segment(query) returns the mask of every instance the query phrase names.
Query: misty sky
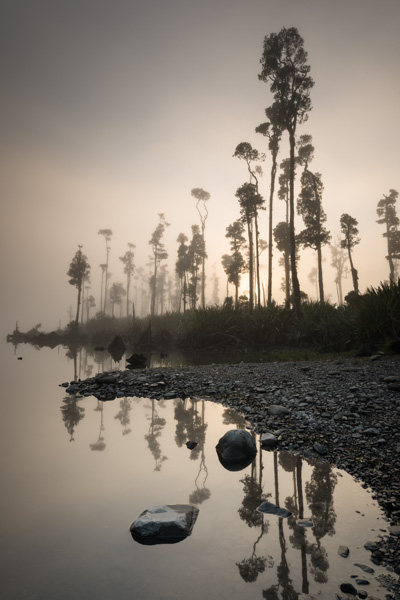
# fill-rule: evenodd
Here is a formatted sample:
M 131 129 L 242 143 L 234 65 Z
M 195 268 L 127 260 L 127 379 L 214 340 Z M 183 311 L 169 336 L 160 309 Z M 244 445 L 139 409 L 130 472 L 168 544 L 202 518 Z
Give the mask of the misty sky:
M 220 263 L 221 255 L 229 251 L 224 228 L 240 216 L 235 190 L 247 180 L 246 164 L 232 157 L 237 143 L 246 141 L 268 154 L 267 140 L 254 131 L 265 119 L 264 109 L 273 102 L 268 85 L 258 80 L 264 36 L 286 27 L 297 27 L 304 40 L 315 85 L 311 94 L 313 111 L 297 132 L 312 134 L 316 151 L 312 169 L 321 172 L 325 188 L 323 202 L 331 232 L 338 234 L 340 214 L 347 211 L 359 221 L 361 242 L 353 254 L 362 290 L 389 277 L 383 227 L 376 223 L 376 202 L 392 188 L 400 191 L 399 160 L 400 56 L 400 3 L 396 0 L 217 0 L 0 0 L 0 72 L 1 78 L 0 143 L 2 317 L 1 334 L 11 332 L 17 319 L 23 331 L 41 321 L 47 330 L 67 323 L 69 305 L 75 308 L 76 290 L 68 284 L 66 272 L 79 243 L 92 266 L 91 291 L 99 305 L 100 268 L 105 258 L 104 239 L 96 233 L 103 228 L 113 229 L 109 267 L 115 281 L 125 282 L 120 257 L 130 241 L 136 245 L 135 265 L 146 267 L 150 250 L 148 242 L 162 211 L 171 225 L 164 236 L 173 274 L 179 232 L 190 236 L 190 226 L 199 221 L 190 189 L 200 186 L 211 194 L 206 232 L 209 276 L 214 264 L 220 277 L 220 298 L 224 298 L 225 280 Z M 300 287 L 312 297 L 317 295 L 307 276 L 316 263 L 316 254 L 308 249 L 300 263 Z M 324 281 L 332 302 L 337 302 L 330 250 L 325 246 Z M 274 251 L 274 296 L 282 302 L 281 272 L 276 263 L 281 253 Z M 259 191 L 268 199 L 270 162 L 267 156 Z M 283 219 L 284 204 L 276 199 L 274 224 Z M 267 239 L 267 211 L 261 217 L 261 237 Z M 286 133 L 278 161 L 288 155 Z M 352 288 L 350 275 L 344 283 L 345 294 Z

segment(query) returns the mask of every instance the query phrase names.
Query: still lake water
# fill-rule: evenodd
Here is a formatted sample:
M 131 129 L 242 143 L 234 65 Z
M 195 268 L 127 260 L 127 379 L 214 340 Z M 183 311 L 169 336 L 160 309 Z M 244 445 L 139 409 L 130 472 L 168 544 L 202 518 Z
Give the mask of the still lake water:
M 371 494 L 344 472 L 322 463 L 313 465 L 288 453 L 267 452 L 260 449 L 253 463 L 238 473 L 224 470 L 214 448 L 225 431 L 246 425 L 240 416 L 218 404 L 198 399 L 156 401 L 124 397 L 103 404 L 92 397 L 73 400 L 59 384 L 117 367 L 109 358 L 105 361 L 82 352 L 73 360 L 63 348 L 37 350 L 27 345 L 2 344 L 1 495 L 1 526 L 0 597 L 5 600 L 139 599 L 154 600 L 254 599 L 281 600 L 296 599 L 303 592 L 322 600 L 334 598 L 341 583 L 351 582 L 360 589 L 353 576 L 370 580 L 367 591 L 383 599 L 385 594 L 374 578 L 385 571 L 373 565 L 363 543 L 384 534 L 387 524 Z M 130 524 L 146 509 L 161 504 L 194 504 L 200 511 L 191 536 L 178 544 L 147 546 L 134 542 L 129 531 Z M 294 514 L 286 520 L 255 510 L 265 500 L 287 508 Z M 337 554 L 340 544 L 351 548 L 347 560 Z M 367 575 L 354 562 L 374 567 L 375 575 Z M 191 439 L 200 443 L 190 452 L 184 442 Z M 299 525 L 301 518 L 312 522 L 313 527 Z

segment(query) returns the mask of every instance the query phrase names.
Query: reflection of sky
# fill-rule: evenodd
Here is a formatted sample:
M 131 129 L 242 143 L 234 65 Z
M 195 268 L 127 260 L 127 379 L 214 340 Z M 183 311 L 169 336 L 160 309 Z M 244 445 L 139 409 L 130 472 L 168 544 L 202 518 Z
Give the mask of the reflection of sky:
M 234 593 L 257 599 L 276 579 L 276 569 L 281 560 L 278 538 L 278 518 L 264 516 L 265 536 L 258 525 L 251 527 L 238 517 L 243 501 L 243 478 L 252 475 L 270 501 L 275 501 L 273 453 L 261 451 L 251 467 L 236 473 L 222 469 L 214 449 L 219 439 L 232 425 L 222 425 L 224 406 L 212 403 L 197 402 L 198 415 L 204 414 L 207 425 L 205 445 L 196 461 L 184 444 L 180 448 L 175 443 L 176 427 L 174 400 L 160 402 L 134 398 L 130 400 L 130 434 L 123 435 L 124 428 L 116 417 L 120 410 L 120 400 L 103 403 L 103 411 L 97 411 L 97 400 L 91 397 L 77 402 L 86 410 L 76 429 L 71 443 L 59 409 L 66 392 L 57 385 L 68 378 L 67 371 L 71 367 L 57 351 L 25 349 L 23 361 L 17 361 L 8 345 L 3 362 L 10 392 L 4 399 L 7 423 L 2 422 L 4 451 L 2 455 L 4 523 L 3 532 L 9 551 L 4 565 L 6 581 L 18 586 L 19 592 L 44 590 L 44 597 L 69 598 L 78 589 L 87 596 L 113 593 L 123 600 L 129 597 L 163 599 L 167 588 L 176 597 L 189 596 L 197 600 L 213 593 L 219 598 L 229 598 Z M 334 537 L 323 536 L 320 543 L 328 552 L 330 586 L 340 583 L 354 562 L 367 562 L 369 555 L 361 546 L 385 523 L 377 520 L 378 513 L 371 505 L 371 496 L 349 477 L 338 477 L 333 507 L 337 514 Z M 173 547 L 146 548 L 132 541 L 128 527 L 144 509 L 160 504 L 187 503 L 194 492 L 203 454 L 207 475 L 205 486 L 211 493 L 199 506 L 200 513 L 191 537 Z M 242 580 L 236 565 L 252 557 L 255 548 L 256 557 L 270 557 L 274 566 L 259 574 L 253 585 Z M 294 586 L 301 587 L 301 564 L 299 551 L 293 549 L 290 540 L 293 533 L 288 520 L 283 520 L 283 529 L 288 549 L 286 554 Z M 165 460 L 157 472 L 155 459 L 144 438 L 155 410 L 161 426 L 158 442 Z M 293 495 L 293 474 L 282 467 L 289 462 L 278 460 L 280 504 Z M 306 500 L 306 484 L 313 472 L 312 466 L 302 463 L 304 518 L 312 516 Z M 102 416 L 106 448 L 101 452 L 92 452 L 90 447 L 98 438 Z M 352 554 L 347 562 L 337 556 L 337 546 L 348 544 Z M 319 590 L 309 570 L 310 594 Z M 306 530 L 307 541 L 314 541 L 312 530 Z M 201 488 L 204 480 L 200 476 L 196 485 Z

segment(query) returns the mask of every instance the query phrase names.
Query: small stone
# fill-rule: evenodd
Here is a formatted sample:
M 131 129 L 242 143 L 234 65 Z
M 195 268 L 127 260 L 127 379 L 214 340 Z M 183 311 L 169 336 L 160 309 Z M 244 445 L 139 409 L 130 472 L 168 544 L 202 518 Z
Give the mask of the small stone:
M 350 552 L 349 548 L 346 546 L 339 546 L 338 551 L 337 549 L 338 554 L 344 558 L 347 558 Z
M 327 452 L 327 450 L 325 446 L 319 443 L 315 443 L 313 447 L 313 448 L 317 453 L 321 455 L 325 455 Z
M 187 441 L 186 444 L 187 448 L 191 450 L 195 448 L 198 444 L 197 442 L 193 441 Z
M 276 436 L 274 434 L 270 433 L 266 433 L 261 436 L 260 441 L 263 448 L 272 448 L 276 446 L 278 441 Z
M 389 534 L 392 536 L 396 537 L 400 537 L 400 526 L 398 525 L 394 525 L 396 526 L 390 526 L 389 529 Z
M 354 565 L 362 570 L 367 573 L 372 574 L 374 573 L 374 569 L 366 565 L 361 564 L 357 563 L 354 563 Z
M 345 583 L 340 585 L 340 590 L 344 593 L 355 595 L 357 594 L 357 591 L 355 587 L 350 583 Z
M 273 416 L 285 416 L 289 414 L 289 410 L 285 407 L 280 405 L 270 405 L 267 409 L 269 414 Z
M 301 520 L 297 520 L 296 523 L 298 526 L 305 527 L 313 527 L 313 523 L 311 519 L 299 519 Z
M 368 580 L 364 579 L 356 579 L 357 586 L 358 585 L 364 585 L 362 586 L 370 585 L 370 582 Z

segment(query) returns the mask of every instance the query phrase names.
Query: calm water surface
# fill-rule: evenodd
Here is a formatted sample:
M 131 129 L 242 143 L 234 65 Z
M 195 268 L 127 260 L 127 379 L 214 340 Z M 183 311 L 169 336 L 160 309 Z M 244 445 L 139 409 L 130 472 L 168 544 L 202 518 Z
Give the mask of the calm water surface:
M 77 400 L 68 396 L 58 384 L 116 367 L 114 363 L 82 353 L 74 358 L 66 356 L 66 349 L 39 350 L 23 345 L 15 349 L 3 342 L 2 355 L 1 484 L 1 598 L 26 600 L 90 599 L 203 600 L 207 597 L 221 599 L 295 600 L 303 591 L 323 600 L 333 598 L 341 582 L 354 582 L 353 574 L 369 580 L 368 592 L 384 599 L 384 591 L 373 578 L 384 571 L 373 565 L 363 543 L 383 535 L 387 525 L 370 493 L 344 473 L 325 464 L 311 464 L 291 454 L 259 451 L 253 464 L 238 472 L 225 471 L 216 456 L 215 445 L 227 430 L 246 425 L 239 415 L 219 405 L 205 401 L 122 398 L 103 404 L 92 397 Z M 143 510 L 161 504 L 195 504 L 201 511 L 190 538 L 173 545 L 143 546 L 132 539 L 128 528 Z M 294 514 L 286 520 L 255 510 L 265 500 L 286 508 Z M 351 554 L 346 560 L 337 555 L 338 545 L 348 545 Z M 366 575 L 353 563 L 362 563 L 374 567 L 375 575 Z M 191 439 L 200 443 L 190 452 L 184 443 Z M 312 522 L 312 528 L 299 525 L 302 518 Z

